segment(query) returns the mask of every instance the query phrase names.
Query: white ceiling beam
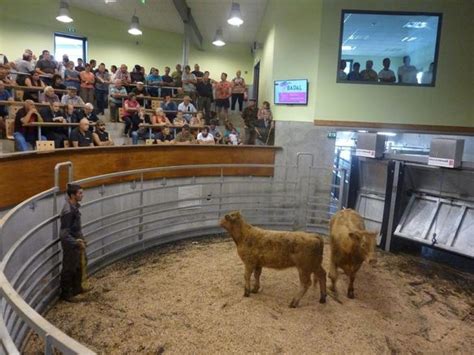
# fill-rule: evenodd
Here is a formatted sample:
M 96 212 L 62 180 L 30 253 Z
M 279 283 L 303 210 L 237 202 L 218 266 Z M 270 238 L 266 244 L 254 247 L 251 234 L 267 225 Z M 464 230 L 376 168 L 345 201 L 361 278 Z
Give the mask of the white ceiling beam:
M 187 5 L 186 0 L 172 0 L 184 24 L 189 26 L 194 34 L 193 39 L 198 49 L 203 50 L 203 38 L 192 15 L 191 10 Z M 186 30 L 185 33 L 186 36 Z

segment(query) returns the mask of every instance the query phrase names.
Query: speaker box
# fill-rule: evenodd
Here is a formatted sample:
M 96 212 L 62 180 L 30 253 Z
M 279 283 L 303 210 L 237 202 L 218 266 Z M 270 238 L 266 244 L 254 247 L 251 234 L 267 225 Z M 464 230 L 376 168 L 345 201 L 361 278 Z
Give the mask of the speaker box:
M 378 135 L 375 133 L 358 133 L 357 139 L 356 150 L 356 156 L 366 157 L 373 158 L 382 158 L 385 148 L 385 141 L 386 137 L 382 135 Z
M 428 165 L 438 166 L 442 167 L 453 168 L 457 168 L 461 166 L 462 162 L 462 158 L 464 150 L 464 139 L 439 138 L 435 138 L 431 140 L 429 157 L 428 161 Z

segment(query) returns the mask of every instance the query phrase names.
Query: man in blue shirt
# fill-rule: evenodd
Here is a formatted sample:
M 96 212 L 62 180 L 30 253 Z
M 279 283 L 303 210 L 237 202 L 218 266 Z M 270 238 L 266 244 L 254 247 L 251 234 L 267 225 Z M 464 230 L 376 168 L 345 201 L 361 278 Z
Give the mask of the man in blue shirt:
M 3 138 L 4 134 L 5 131 L 6 133 L 6 126 L 5 121 L 8 117 L 8 110 L 7 106 L 3 105 L 0 105 L 0 138 Z M 0 100 L 3 101 L 13 101 L 13 99 L 10 93 L 6 90 L 5 89 L 4 83 L 0 81 Z
M 169 95 L 165 97 L 165 101 L 161 104 L 161 108 L 165 111 L 167 117 L 172 121 L 176 116 L 176 112 L 178 109 L 177 105 L 176 104 L 171 98 Z M 166 112 L 167 111 L 176 111 L 174 112 Z

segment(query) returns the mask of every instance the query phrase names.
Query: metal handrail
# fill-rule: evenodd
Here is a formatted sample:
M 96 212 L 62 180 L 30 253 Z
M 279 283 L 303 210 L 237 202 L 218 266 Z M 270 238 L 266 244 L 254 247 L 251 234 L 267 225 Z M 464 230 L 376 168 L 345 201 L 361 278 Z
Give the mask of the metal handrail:
M 85 184 L 106 179 L 109 180 L 125 176 L 137 175 L 136 183 L 139 185 L 133 191 L 102 196 L 84 204 L 83 207 L 95 206 L 111 198 L 119 198 L 132 194 L 139 194 L 141 200 L 131 208 L 107 214 L 89 221 L 83 227 L 88 227 L 101 222 L 108 221 L 99 229 L 103 230 L 124 223 L 130 224 L 95 238 L 88 244 L 103 243 L 88 251 L 92 257 L 90 267 L 98 269 L 105 264 L 129 254 L 136 250 L 143 250 L 150 246 L 183 238 L 182 233 L 188 236 L 199 235 L 200 231 L 214 231 L 219 229 L 216 222 L 220 216 L 236 206 L 241 206 L 243 210 L 260 211 L 255 215 L 257 223 L 291 229 L 297 219 L 294 203 L 298 201 L 297 188 L 302 182 L 301 177 L 295 181 L 289 182 L 286 169 L 283 180 L 276 180 L 272 177 L 267 181 L 259 180 L 255 181 L 255 186 L 262 186 L 263 190 L 232 192 L 223 192 L 222 187 L 228 183 L 247 183 L 247 180 L 224 180 L 224 169 L 277 168 L 272 164 L 207 164 L 203 165 L 182 165 L 131 170 L 110 173 L 86 178 L 74 181 L 79 184 Z M 26 331 L 30 329 L 44 339 L 47 354 L 52 353 L 53 347 L 67 354 L 94 354 L 91 350 L 69 337 L 40 316 L 33 307 L 40 310 L 53 300 L 57 291 L 55 286 L 59 277 L 60 253 L 57 231 L 58 216 L 57 197 L 59 190 L 59 172 L 62 167 L 68 167 L 68 183 L 73 180 L 73 166 L 71 162 L 57 164 L 54 171 L 54 187 L 38 194 L 22 202 L 7 213 L 0 221 L 0 236 L 5 230 L 6 222 L 20 211 L 44 198 L 53 198 L 53 214 L 26 231 L 9 247 L 0 263 L 0 296 L 2 300 L 2 318 L 0 318 L 0 354 L 3 347 L 9 353 L 18 354 L 14 342 L 23 339 Z M 161 201 L 157 203 L 144 203 L 143 197 L 144 193 L 161 189 L 218 184 L 221 188 L 211 196 L 212 202 L 206 203 L 206 197 L 194 197 L 175 200 L 177 207 L 165 208 L 171 201 Z M 193 176 L 191 183 L 156 186 L 144 188 L 144 175 L 153 173 L 197 169 L 214 169 L 221 172 L 214 177 L 215 181 L 197 182 Z M 53 238 L 32 253 L 27 254 L 28 260 L 19 269 L 14 269 L 9 281 L 4 272 L 13 258 L 17 250 L 25 249 L 25 243 L 48 225 L 53 227 Z M 241 197 L 245 196 L 255 198 L 257 202 L 262 198 L 278 198 L 278 205 L 273 205 L 266 200 L 260 205 L 251 204 L 247 201 L 231 201 L 226 198 Z M 138 214 L 116 222 L 108 219 L 130 212 L 136 208 Z M 183 228 L 178 227 L 183 223 L 171 221 L 164 226 L 163 221 L 185 217 Z M 191 202 L 201 201 L 204 203 L 194 206 L 179 206 L 179 202 Z M 311 170 L 318 169 L 333 170 L 314 167 L 312 161 L 309 174 L 305 178 L 311 186 Z M 39 287 L 38 275 L 49 278 L 47 283 Z M 159 216 L 151 221 L 143 219 L 163 213 L 173 214 L 165 217 Z M 275 216 L 290 209 L 292 213 L 286 213 L 284 221 Z M 280 197 L 291 198 L 291 205 L 286 205 L 284 201 L 280 201 Z M 306 223 L 305 227 L 325 227 L 325 225 Z M 305 207 L 305 218 L 314 211 Z M 284 185 L 284 192 L 274 189 L 280 184 Z M 121 235 L 113 238 L 114 233 L 126 232 Z M 26 295 L 29 300 L 29 304 L 21 297 Z M 287 185 L 291 185 L 291 190 L 287 192 Z M 270 189 L 266 190 L 266 182 Z M 150 208 L 158 208 L 146 212 Z M 41 258 L 46 253 L 47 258 Z

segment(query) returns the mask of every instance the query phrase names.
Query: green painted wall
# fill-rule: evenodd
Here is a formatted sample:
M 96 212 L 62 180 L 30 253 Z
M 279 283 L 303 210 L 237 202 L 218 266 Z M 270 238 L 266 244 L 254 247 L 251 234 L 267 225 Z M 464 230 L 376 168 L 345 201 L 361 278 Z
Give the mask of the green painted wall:
M 127 33 L 129 24 L 115 19 L 102 16 L 80 9 L 71 7 L 71 12 L 75 22 L 68 24 L 62 24 L 55 19 L 58 9 L 58 0 L 0 0 L 0 51 L 8 56 L 11 61 L 20 57 L 26 48 L 31 48 L 37 55 L 44 49 L 54 50 L 53 32 L 60 32 L 67 33 L 67 27 L 74 27 L 76 31 L 75 35 L 88 37 L 88 57 L 107 64 L 126 64 L 130 67 L 136 64 L 142 64 L 148 71 L 151 66 L 155 66 L 162 70 L 166 66 L 173 67 L 182 60 L 182 47 L 183 35 L 174 33 L 144 28 L 142 36 L 134 37 Z M 212 77 L 219 78 L 221 72 L 226 72 L 232 77 L 237 69 L 241 69 L 247 82 L 251 84 L 253 71 L 252 67 L 253 61 L 249 45 L 243 44 L 231 44 L 218 48 L 209 43 L 205 43 L 203 52 L 191 47 L 189 60 L 191 65 L 197 62 L 202 68 L 210 71 Z
M 273 43 L 274 51 L 270 74 L 265 68 L 261 70 L 272 78 L 260 79 L 268 82 L 276 79 L 295 78 L 308 78 L 310 82 L 309 106 L 305 107 L 280 106 L 273 107 L 274 115 L 277 120 L 299 121 L 312 121 L 316 118 L 334 120 L 469 126 L 474 126 L 474 68 L 470 64 L 474 55 L 474 43 L 472 36 L 474 25 L 471 16 L 474 10 L 474 2 L 470 0 L 432 0 L 428 1 L 416 0 L 313 0 L 296 0 L 289 2 L 282 0 L 269 0 L 268 8 L 264 19 L 267 24 L 259 33 L 260 38 L 268 38 L 267 34 L 273 26 L 275 31 Z M 362 84 L 349 85 L 336 83 L 336 76 L 341 9 L 443 12 L 443 19 L 436 88 L 428 88 L 366 85 Z M 273 92 L 265 96 L 272 98 Z
M 335 120 L 345 120 L 418 124 L 474 126 L 473 93 L 473 68 L 467 69 L 466 62 L 472 61 L 473 49 L 473 41 L 467 41 L 467 34 L 473 32 L 473 23 L 470 17 L 473 2 L 469 0 L 458 0 L 446 1 L 442 0 L 422 1 L 405 0 L 393 1 L 373 1 L 365 0 L 357 1 L 356 6 L 352 0 L 325 0 L 323 7 L 322 38 L 320 50 L 319 81 L 317 93 L 320 103 L 316 109 L 316 118 Z M 443 19 L 436 87 L 430 88 L 394 86 L 351 85 L 337 84 L 334 79 L 335 63 L 337 63 L 340 12 L 345 8 L 357 9 L 443 12 Z

